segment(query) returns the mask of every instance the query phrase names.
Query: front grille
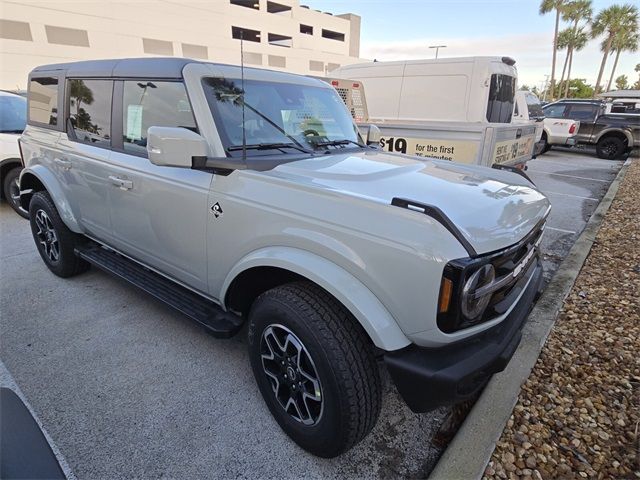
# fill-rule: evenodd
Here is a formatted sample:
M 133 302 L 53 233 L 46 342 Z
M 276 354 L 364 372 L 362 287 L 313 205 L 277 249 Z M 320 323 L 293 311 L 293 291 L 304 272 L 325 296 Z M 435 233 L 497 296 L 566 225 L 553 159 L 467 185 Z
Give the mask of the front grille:
M 504 314 L 508 311 L 519 296 L 533 273 L 537 262 L 537 255 L 534 253 L 528 264 L 523 266 L 522 271 L 510 282 L 500 289 L 493 293 L 489 305 L 479 321 L 473 322 L 475 324 L 487 321 Z M 515 269 L 529 254 L 533 250 L 537 250 L 544 231 L 544 224 L 532 232 L 524 239 L 516 245 L 499 254 L 492 258 L 490 262 L 494 267 L 496 274 L 496 278 L 500 278 L 506 275 L 512 275 Z

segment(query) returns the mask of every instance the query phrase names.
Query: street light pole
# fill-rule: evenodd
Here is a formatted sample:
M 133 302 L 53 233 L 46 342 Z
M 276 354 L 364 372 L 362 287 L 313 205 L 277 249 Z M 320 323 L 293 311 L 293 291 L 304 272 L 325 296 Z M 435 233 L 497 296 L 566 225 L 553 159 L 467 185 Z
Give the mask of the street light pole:
M 448 46 L 444 45 L 432 45 L 434 46 L 429 46 L 430 49 L 436 49 L 435 55 L 435 59 L 439 58 L 438 57 L 439 49 L 441 48 L 445 48 Z

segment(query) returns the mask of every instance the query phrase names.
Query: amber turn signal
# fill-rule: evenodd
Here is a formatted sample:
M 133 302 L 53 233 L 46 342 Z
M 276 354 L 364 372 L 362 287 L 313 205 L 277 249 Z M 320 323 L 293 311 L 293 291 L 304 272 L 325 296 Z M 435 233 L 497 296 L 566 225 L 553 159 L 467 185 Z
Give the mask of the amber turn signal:
M 439 302 L 439 312 L 444 313 L 448 311 L 452 295 L 453 287 L 453 282 L 447 278 L 443 278 L 440 291 Z

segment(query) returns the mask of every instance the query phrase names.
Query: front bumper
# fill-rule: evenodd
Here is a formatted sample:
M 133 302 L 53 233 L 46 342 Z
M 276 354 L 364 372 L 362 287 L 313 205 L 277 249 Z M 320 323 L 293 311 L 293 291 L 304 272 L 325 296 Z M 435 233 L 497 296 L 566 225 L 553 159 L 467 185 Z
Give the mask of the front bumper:
M 493 374 L 504 370 L 520 342 L 522 328 L 540 289 L 542 280 L 542 268 L 539 259 L 536 259 L 535 269 L 525 291 L 507 317 L 499 324 L 469 339 L 450 346 L 434 349 L 423 348 L 412 345 L 398 351 L 388 352 L 383 356 L 387 368 L 400 394 L 412 411 L 419 413 L 430 411 L 440 406 L 458 403 L 471 397 L 480 389 Z

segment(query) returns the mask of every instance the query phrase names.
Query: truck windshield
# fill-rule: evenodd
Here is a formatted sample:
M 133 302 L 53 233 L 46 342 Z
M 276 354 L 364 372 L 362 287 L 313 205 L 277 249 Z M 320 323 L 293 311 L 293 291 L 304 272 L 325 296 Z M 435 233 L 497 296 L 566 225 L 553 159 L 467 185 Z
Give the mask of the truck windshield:
M 205 78 L 202 83 L 223 144 L 228 154 L 236 156 L 242 154 L 243 132 L 243 102 L 244 106 L 244 123 L 247 149 L 247 155 L 298 153 L 319 148 L 339 149 L 363 146 L 355 125 L 343 102 L 333 88 L 325 88 L 298 84 L 249 80 L 244 81 L 244 96 L 240 79 Z
M 488 122 L 495 123 L 510 123 L 514 109 L 514 100 L 516 83 L 516 79 L 511 76 L 503 74 L 493 74 L 491 78 L 488 102 L 486 116 Z
M 18 96 L 9 96 L 2 95 L 0 98 L 0 133 L 13 133 L 17 134 L 22 133 L 26 125 L 26 114 L 27 104 L 26 99 Z

